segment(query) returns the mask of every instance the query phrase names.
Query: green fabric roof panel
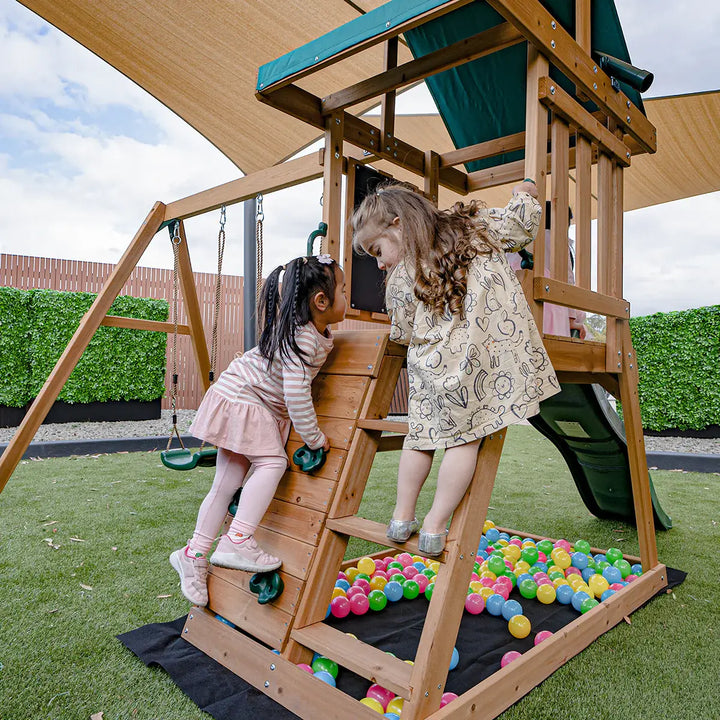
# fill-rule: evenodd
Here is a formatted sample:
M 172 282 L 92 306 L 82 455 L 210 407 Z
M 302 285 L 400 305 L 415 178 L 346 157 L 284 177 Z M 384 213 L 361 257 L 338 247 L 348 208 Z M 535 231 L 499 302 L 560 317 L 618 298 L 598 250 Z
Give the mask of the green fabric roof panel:
M 286 54 L 275 60 L 260 67 L 258 71 L 257 90 L 261 90 L 294 74 L 326 60 L 343 51 L 384 32 L 428 11 L 445 4 L 448 0 L 392 0 L 385 4 Z
M 425 79 L 426 83 L 455 146 L 459 148 L 523 131 L 525 127 L 525 98 L 527 43 L 522 43 Z M 405 33 L 409 48 L 415 57 L 420 57 L 502 23 L 504 18 L 484 2 L 474 2 Z M 631 62 L 613 0 L 592 0 L 592 50 L 603 52 L 626 62 Z M 541 0 L 542 4 L 570 34 L 574 36 L 574 4 L 565 0 Z M 524 158 L 523 150 L 471 163 L 466 166 L 469 172 Z M 575 86 L 555 68 L 551 66 L 550 76 L 571 95 L 575 97 Z M 621 90 L 643 111 L 642 101 L 638 92 L 621 83 Z M 591 102 L 584 105 L 592 112 L 597 108 Z

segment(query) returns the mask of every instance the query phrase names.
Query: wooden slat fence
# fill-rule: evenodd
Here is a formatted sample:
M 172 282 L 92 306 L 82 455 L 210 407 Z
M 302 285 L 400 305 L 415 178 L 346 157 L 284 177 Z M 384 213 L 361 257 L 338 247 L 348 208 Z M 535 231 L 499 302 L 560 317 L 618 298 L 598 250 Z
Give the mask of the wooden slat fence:
M 114 268 L 114 264 L 5 254 L 0 254 L 0 284 L 24 290 L 36 289 L 98 293 Z M 222 279 L 221 307 L 218 322 L 218 354 L 216 374 L 224 370 L 235 355 L 243 349 L 243 277 L 227 274 Z M 179 381 L 177 409 L 197 409 L 203 396 L 203 387 L 195 364 L 189 336 L 179 335 L 177 341 L 177 362 Z M 122 291 L 123 295 L 167 300 L 170 305 L 170 321 L 172 318 L 173 274 L 171 270 L 137 266 Z M 210 350 L 212 323 L 214 310 L 216 274 L 194 272 L 208 348 Z M 407 406 L 407 374 L 403 369 L 391 407 L 391 413 L 405 414 Z M 168 368 L 166 393 L 162 405 L 164 409 L 169 407 L 172 337 L 168 335 L 166 359 Z M 376 329 L 378 324 L 346 319 L 341 329 Z M 179 324 L 186 323 L 181 290 L 179 296 Z

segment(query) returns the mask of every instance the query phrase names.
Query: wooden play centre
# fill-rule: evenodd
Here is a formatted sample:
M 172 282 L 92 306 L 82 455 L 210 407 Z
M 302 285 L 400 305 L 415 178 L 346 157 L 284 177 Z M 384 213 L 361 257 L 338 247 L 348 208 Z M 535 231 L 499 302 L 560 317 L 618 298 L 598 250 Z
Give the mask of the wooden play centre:
M 249 573 L 211 567 L 208 608 L 191 608 L 183 632 L 183 638 L 301 718 L 377 718 L 374 710 L 297 666 L 317 653 L 404 699 L 402 720 L 496 717 L 562 665 L 667 586 L 666 568 L 658 560 L 654 531 L 671 525 L 654 496 L 646 461 L 638 398 L 638 369 L 629 329 L 630 305 L 623 297 L 623 173 L 635 155 L 656 152 L 656 132 L 644 114 L 640 93 L 645 76 L 631 65 L 614 4 L 606 0 L 392 0 L 258 69 L 256 100 L 324 134 L 324 147 L 169 204 L 156 202 L 83 320 L 0 460 L 0 489 L 4 486 L 98 327 L 106 325 L 173 333 L 173 324 L 109 317 L 107 311 L 158 231 L 175 233 L 180 289 L 188 321 L 176 330 L 191 337 L 198 372 L 209 387 L 210 358 L 201 321 L 184 220 L 316 178 L 323 178 L 323 219 L 328 228 L 321 247 L 344 267 L 350 295 L 348 319 L 374 325 L 335 333 L 335 348 L 312 387 L 319 423 L 332 444 L 324 466 L 308 474 L 292 462 L 256 535 L 262 547 L 282 557 L 283 592 L 271 602 L 258 602 Z M 443 208 L 456 199 L 482 198 L 494 188 L 534 177 L 541 205 L 551 201 L 551 270 L 545 272 L 545 243 L 533 243 L 534 267 L 523 271 L 522 285 L 538 327 L 542 330 L 544 302 L 575 308 L 608 318 L 605 343 L 543 334 L 543 340 L 567 398 L 542 415 L 543 430 L 564 453 L 584 502 L 596 516 L 628 520 L 637 526 L 642 574 L 633 582 L 446 705 L 440 705 L 506 434 L 503 430 L 483 439 L 472 484 L 452 519 L 413 665 L 326 623 L 329 602 L 351 538 L 361 538 L 393 551 L 418 554 L 417 537 L 398 545 L 385 538 L 385 525 L 357 514 L 376 452 L 399 450 L 408 425 L 386 417 L 404 362 L 405 348 L 390 341 L 381 275 L 373 260 L 354 256 L 348 220 L 355 206 L 378 178 L 401 178 Z M 449 153 L 411 144 L 396 134 L 396 93 L 424 80 L 456 148 Z M 384 51 L 384 69 L 344 87 L 332 86 L 334 65 L 352 63 L 380 45 Z M 623 404 L 624 424 L 622 443 L 607 427 L 591 388 L 606 390 Z M 569 206 L 575 217 L 575 285 L 568 282 L 567 221 Z M 302 442 L 293 432 L 287 446 L 289 458 Z M 368 107 L 379 104 L 379 114 L 365 114 Z

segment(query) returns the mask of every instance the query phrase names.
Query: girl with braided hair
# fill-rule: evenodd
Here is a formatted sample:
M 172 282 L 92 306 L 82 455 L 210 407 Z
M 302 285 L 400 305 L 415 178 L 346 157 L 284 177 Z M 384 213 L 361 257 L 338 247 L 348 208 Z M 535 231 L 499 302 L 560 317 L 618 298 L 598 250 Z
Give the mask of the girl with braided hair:
M 450 211 L 440 211 L 421 195 L 401 184 L 385 185 L 366 197 L 352 216 L 354 248 L 375 257 L 380 269 L 387 271 L 386 304 L 391 321 L 391 339 L 408 346 L 408 428 L 399 465 L 396 506 L 385 534 L 393 541 L 403 543 L 420 527 L 415 514 L 418 495 L 428 475 L 436 448 L 444 448 L 433 504 L 420 529 L 419 550 L 426 555 L 439 555 L 445 547 L 448 522 L 472 480 L 481 439 L 486 435 L 539 413 L 539 402 L 559 391 L 558 382 L 520 285 L 504 254 L 519 250 L 533 240 L 538 230 L 541 213 L 534 182 L 527 180 L 514 187 L 512 199 L 504 209 L 486 209 L 473 202 L 466 206 L 458 202 Z
M 193 535 L 186 546 L 171 553 L 170 562 L 180 576 L 182 592 L 188 600 L 199 606 L 207 605 L 207 556 L 218 534 L 230 503 L 238 488 L 243 487 L 236 514 L 226 534 L 222 535 L 209 562 L 218 566 L 254 572 L 264 572 L 280 568 L 281 560 L 262 550 L 255 541 L 254 533 L 269 505 L 288 464 L 285 447 L 291 423 L 308 448 L 330 450 L 329 440 L 319 427 L 311 396 L 311 384 L 333 347 L 333 338 L 328 326 L 343 321 L 346 309 L 344 273 L 329 255 L 299 257 L 274 270 L 264 283 L 260 306 L 260 325 L 263 329 L 257 347 L 234 359 L 205 395 L 190 430 L 196 436 L 218 447 L 215 477 L 211 488 L 201 505 Z

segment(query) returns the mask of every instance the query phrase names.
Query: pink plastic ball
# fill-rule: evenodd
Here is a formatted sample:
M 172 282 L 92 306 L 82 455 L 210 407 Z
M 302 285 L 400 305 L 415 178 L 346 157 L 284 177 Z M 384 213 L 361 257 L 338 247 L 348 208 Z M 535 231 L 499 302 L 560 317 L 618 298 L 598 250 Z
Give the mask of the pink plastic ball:
M 378 570 L 373 574 L 373 578 L 377 578 L 378 577 L 386 579 L 390 578 L 389 577 L 387 572 L 383 570 Z
M 471 593 L 466 596 L 465 603 L 465 609 L 471 614 L 476 615 L 481 613 L 485 606 L 484 598 L 479 593 Z
M 568 541 L 564 539 L 560 539 L 554 543 L 554 548 L 561 548 L 568 552 L 571 550 L 571 546 L 569 542 Z
M 330 606 L 331 613 L 334 617 L 341 618 L 347 617 L 351 610 L 350 600 L 346 597 L 338 596 L 331 601 Z
M 580 569 L 573 566 L 570 566 L 564 570 L 565 576 L 568 577 L 568 576 L 573 574 L 582 575 L 582 573 Z
M 337 575 L 337 579 L 342 579 L 347 580 L 347 577 L 345 573 L 341 571 L 339 571 Z
M 314 672 L 311 667 L 311 666 L 306 663 L 300 663 L 296 666 L 303 670 L 311 674 L 314 674 Z
M 624 585 L 619 583 L 613 583 L 608 588 L 616 591 L 623 589 Z
M 405 567 L 402 573 L 407 579 L 411 579 L 415 577 L 419 572 L 417 568 L 411 565 Z
M 496 584 L 500 585 L 500 584 L 504 585 L 511 591 L 513 587 L 511 579 L 508 576 L 502 575 L 497 577 Z
M 547 555 L 543 552 L 542 551 L 538 551 L 538 561 L 540 561 L 546 563 L 547 561 Z
M 515 538 L 511 540 L 510 539 L 509 544 L 519 546 L 517 547 L 522 547 L 522 542 L 520 539 L 516 538 Z
M 352 586 L 361 588 L 364 594 L 367 595 L 371 589 L 369 581 L 368 581 L 363 578 L 359 578 L 354 581 Z
M 387 562 L 385 559 L 381 558 L 375 558 L 374 561 L 376 568 L 376 572 L 379 571 L 384 571 L 386 568 Z
M 473 571 L 471 575 L 471 582 L 474 581 L 479 581 L 480 579 L 477 573 Z
M 369 601 L 367 596 L 361 593 L 358 593 L 349 599 L 350 609 L 353 614 L 358 615 L 364 615 L 369 609 Z
M 397 555 L 395 559 L 399 562 L 405 567 L 412 565 L 413 561 L 412 557 L 409 553 L 405 552 Z
M 630 583 L 636 581 L 638 578 L 638 576 L 631 573 L 624 578 L 625 583 Z
M 517 651 L 508 651 L 502 656 L 501 661 L 501 667 L 505 667 L 507 665 L 511 662 L 521 657 L 521 653 Z
M 534 639 L 534 645 L 536 645 L 552 636 L 553 635 L 552 631 L 544 630 L 537 633 Z
M 484 587 L 487 587 L 492 588 L 496 581 L 489 577 L 483 577 L 479 579 L 481 583 Z
M 444 692 L 441 698 L 440 705 L 441 709 L 450 702 L 458 698 L 457 694 L 450 692 Z
M 346 596 L 349 600 L 356 595 L 368 595 L 361 586 L 357 585 L 352 585 L 346 592 Z
M 509 598 L 510 592 L 507 587 L 504 583 L 496 583 L 492 587 L 492 589 L 495 593 L 500 595 L 506 600 Z
M 418 585 L 420 593 L 424 593 L 425 590 L 428 586 L 431 580 L 426 576 L 420 573 L 419 573 L 412 578 Z
M 386 710 L 388 703 L 396 696 L 393 692 L 377 684 L 371 685 L 366 694 L 366 697 L 375 699 L 380 703 L 384 711 Z

